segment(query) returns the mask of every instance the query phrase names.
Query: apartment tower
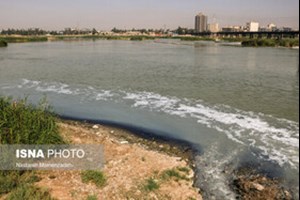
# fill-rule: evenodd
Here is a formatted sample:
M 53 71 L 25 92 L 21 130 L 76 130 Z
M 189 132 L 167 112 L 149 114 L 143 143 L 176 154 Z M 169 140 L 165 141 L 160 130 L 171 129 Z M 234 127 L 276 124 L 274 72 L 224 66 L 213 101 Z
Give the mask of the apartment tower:
M 197 16 L 196 14 L 195 21 L 195 31 L 196 33 L 205 32 L 207 31 L 207 19 L 209 18 L 201 13 L 200 12 Z

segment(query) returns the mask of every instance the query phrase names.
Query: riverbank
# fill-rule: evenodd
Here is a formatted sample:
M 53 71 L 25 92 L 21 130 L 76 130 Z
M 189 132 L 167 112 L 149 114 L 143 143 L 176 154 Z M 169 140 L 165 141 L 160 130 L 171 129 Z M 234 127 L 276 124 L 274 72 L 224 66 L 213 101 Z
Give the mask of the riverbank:
M 43 188 L 48 188 L 52 197 L 59 199 L 86 199 L 90 196 L 94 196 L 98 199 L 145 199 L 149 198 L 156 199 L 202 199 L 197 188 L 193 188 L 193 181 L 194 173 L 189 164 L 189 162 L 185 155 L 179 151 L 177 147 L 166 144 L 160 144 L 154 141 L 148 141 L 137 137 L 124 130 L 107 126 L 89 124 L 63 120 L 58 123 L 61 135 L 70 143 L 79 144 L 102 144 L 104 148 L 105 164 L 102 171 L 107 180 L 105 186 L 100 188 L 95 185 L 82 183 L 79 171 L 62 171 L 39 172 L 36 174 L 42 179 L 36 185 Z
M 34 107 L 28 104 L 23 100 L 10 102 L 10 99 L 0 98 L 0 108 L 1 112 L 0 119 L 0 133 L 1 144 L 35 144 L 34 141 L 38 144 L 57 144 L 61 143 L 74 144 L 99 144 L 103 145 L 104 153 L 104 167 L 98 171 L 54 171 L 0 171 L 0 199 L 76 199 L 197 199 L 202 199 L 198 189 L 193 186 L 194 180 L 194 174 L 190 158 L 191 154 L 186 151 L 182 151 L 181 146 L 175 146 L 170 143 L 159 142 L 153 138 L 153 140 L 149 140 L 138 137 L 125 130 L 108 126 L 58 119 L 46 111 L 45 105 L 42 101 L 39 107 Z M 23 134 L 28 132 L 32 134 Z M 13 136 L 8 133 L 14 133 Z
M 299 38 L 268 39 L 266 38 L 262 39 L 256 38 L 216 38 L 193 36 L 149 36 L 145 35 L 129 36 L 123 35 L 125 36 L 119 35 L 62 35 L 40 36 L 30 36 L 14 35 L 10 36 L 4 35 L 0 35 L 0 40 L 7 43 L 12 43 L 35 42 L 58 41 L 66 41 L 83 39 L 104 40 L 122 40 L 141 41 L 145 40 L 166 39 L 178 39 L 182 41 L 207 41 L 218 42 L 222 41 L 230 43 L 231 42 L 233 43 L 240 42 L 242 47 L 289 47 L 287 48 L 299 47 Z
M 93 187 L 81 185 L 82 191 L 101 194 L 100 199 L 170 199 L 210 199 L 201 189 L 194 184 L 197 177 L 197 170 L 194 163 L 195 153 L 189 144 L 182 143 L 182 145 L 175 140 L 166 140 L 153 136 L 145 138 L 142 133 L 135 133 L 113 126 L 90 123 L 62 119 L 59 123 L 60 131 L 64 139 L 71 143 L 82 144 L 100 143 L 104 145 L 104 153 L 106 161 L 106 165 L 103 170 L 104 174 L 111 178 L 111 185 L 108 184 L 106 190 Z M 281 179 L 268 176 L 257 171 L 254 166 L 244 166 L 234 170 L 228 175 L 230 188 L 236 193 L 237 199 L 247 200 L 254 199 L 262 200 L 269 199 L 282 200 L 280 199 L 293 200 L 293 195 L 289 189 L 283 186 Z M 67 172 L 59 179 L 55 181 L 48 178 L 50 176 L 58 177 L 60 172 L 41 173 L 45 179 L 38 183 L 39 187 L 53 188 L 51 193 L 53 197 L 61 195 L 62 191 L 68 191 L 74 197 L 72 193 L 77 188 L 80 174 L 77 172 Z M 144 183 L 153 178 L 159 184 L 157 189 L 155 189 L 151 192 L 143 189 Z M 64 177 L 70 181 L 66 184 L 61 184 L 61 181 Z M 112 188 L 119 188 L 115 192 Z M 223 173 L 228 173 L 225 168 Z M 77 195 L 85 195 L 79 192 Z M 133 172 L 129 169 L 134 169 Z

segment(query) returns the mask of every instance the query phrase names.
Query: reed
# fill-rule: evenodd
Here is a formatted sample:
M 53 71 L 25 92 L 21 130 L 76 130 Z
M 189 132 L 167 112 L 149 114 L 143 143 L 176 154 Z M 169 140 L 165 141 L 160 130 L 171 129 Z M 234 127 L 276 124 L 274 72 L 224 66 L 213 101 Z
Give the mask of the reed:
M 58 129 L 56 122 L 57 118 L 49 110 L 49 108 L 44 100 L 40 102 L 39 106 L 34 106 L 27 103 L 26 99 L 22 100 L 13 101 L 9 98 L 0 97 L 0 144 L 63 144 L 65 143 L 63 139 L 59 134 Z

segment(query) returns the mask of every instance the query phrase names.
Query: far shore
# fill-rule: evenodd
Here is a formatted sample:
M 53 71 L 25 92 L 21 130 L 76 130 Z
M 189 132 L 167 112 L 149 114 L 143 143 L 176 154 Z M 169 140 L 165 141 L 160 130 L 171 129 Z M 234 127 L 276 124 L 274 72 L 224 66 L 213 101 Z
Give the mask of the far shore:
M 87 34 L 83 35 L 32 35 L 28 36 L 20 35 L 0 35 L 0 41 L 3 41 L 7 43 L 12 43 L 35 42 L 41 42 L 67 40 L 89 39 L 116 40 L 122 40 L 141 41 L 145 40 L 166 39 L 178 39 L 184 41 L 207 41 L 218 42 L 222 41 L 227 42 L 234 42 L 232 43 L 240 42 L 241 46 L 248 47 L 285 47 L 294 48 L 299 47 L 299 38 L 285 38 L 281 39 L 269 38 L 271 39 L 265 38 L 251 38 L 245 37 L 237 38 L 229 37 L 219 38 L 196 36 L 192 36 L 190 35 L 186 36 L 182 35 L 170 36 L 160 36 L 138 35 L 90 35 Z

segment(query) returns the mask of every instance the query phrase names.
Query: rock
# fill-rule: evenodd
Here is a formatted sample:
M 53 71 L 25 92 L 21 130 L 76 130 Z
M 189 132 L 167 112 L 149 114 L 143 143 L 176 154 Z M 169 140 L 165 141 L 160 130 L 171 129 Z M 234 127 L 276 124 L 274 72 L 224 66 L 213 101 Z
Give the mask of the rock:
M 98 125 L 95 125 L 91 128 L 96 129 L 100 128 L 99 127 Z
M 164 146 L 163 145 L 159 145 L 159 148 L 163 148 Z
M 285 196 L 285 198 L 290 199 L 292 199 L 292 195 L 290 193 L 290 191 L 289 193 L 286 189 L 284 192 Z
M 115 132 L 112 130 L 109 132 L 112 134 Z
M 264 190 L 266 188 L 260 184 L 256 183 L 252 183 L 252 187 L 257 190 L 260 191 Z
M 140 190 L 136 190 L 135 194 L 138 195 L 140 195 L 142 192 Z
M 130 142 L 126 141 L 121 141 L 120 144 L 128 144 Z

